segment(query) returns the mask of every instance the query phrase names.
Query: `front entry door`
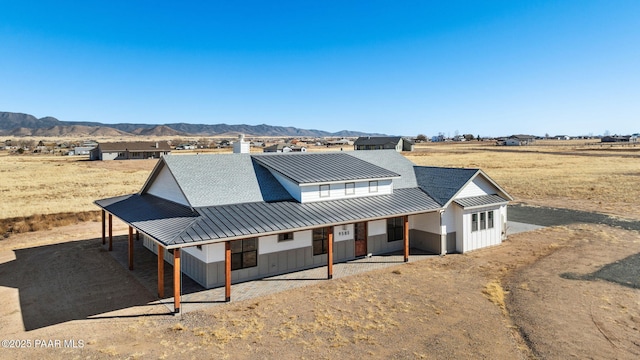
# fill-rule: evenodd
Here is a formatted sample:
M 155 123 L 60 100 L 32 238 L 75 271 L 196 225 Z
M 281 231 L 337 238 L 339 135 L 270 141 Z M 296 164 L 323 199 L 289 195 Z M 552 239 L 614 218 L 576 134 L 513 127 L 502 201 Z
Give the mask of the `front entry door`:
M 354 236 L 355 240 L 355 257 L 361 257 L 367 255 L 367 229 L 366 222 L 362 222 L 354 224 L 355 232 Z

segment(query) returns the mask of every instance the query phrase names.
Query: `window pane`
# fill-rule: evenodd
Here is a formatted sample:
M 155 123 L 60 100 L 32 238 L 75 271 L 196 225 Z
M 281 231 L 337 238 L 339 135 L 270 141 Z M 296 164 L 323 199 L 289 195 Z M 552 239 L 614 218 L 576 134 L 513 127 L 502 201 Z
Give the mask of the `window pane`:
M 256 250 L 257 247 L 256 242 L 257 244 L 257 239 L 255 238 L 251 238 L 253 239 L 246 239 L 242 241 L 243 245 L 243 252 Z
M 374 193 L 378 191 L 378 181 L 370 181 L 369 184 L 369 192 Z
M 475 213 L 473 214 L 472 215 L 472 231 L 477 231 L 478 229 L 478 215 L 479 214 Z
M 235 241 L 231 241 L 231 252 L 234 253 L 241 253 L 242 251 L 242 240 L 237 240 Z
M 283 234 L 279 234 L 278 237 L 278 242 L 285 241 L 293 240 L 293 233 L 285 233 Z
M 387 219 L 387 235 L 388 241 L 395 241 L 402 240 L 404 235 L 404 218 L 400 217 L 393 218 Z
M 251 251 L 243 253 L 243 265 L 242 263 L 243 268 L 245 268 L 257 266 L 257 251 Z
M 242 253 L 238 253 L 236 254 L 232 254 L 231 257 L 231 270 L 235 270 L 243 268 L 242 267 Z
M 355 183 L 345 183 L 345 194 L 347 195 L 351 195 L 355 194 Z
M 321 240 L 313 240 L 313 255 L 319 255 L 327 253 L 326 249 L 328 244 L 326 240 L 319 239 Z
M 494 213 L 493 211 L 489 211 L 488 214 L 488 228 L 493 228 L 494 226 Z
M 481 230 L 486 228 L 486 214 L 485 212 L 481 212 L 480 215 L 480 228 Z
M 326 238 L 326 230 L 325 228 L 321 228 L 319 229 L 314 229 L 313 232 L 313 240 L 321 240 L 325 238 Z

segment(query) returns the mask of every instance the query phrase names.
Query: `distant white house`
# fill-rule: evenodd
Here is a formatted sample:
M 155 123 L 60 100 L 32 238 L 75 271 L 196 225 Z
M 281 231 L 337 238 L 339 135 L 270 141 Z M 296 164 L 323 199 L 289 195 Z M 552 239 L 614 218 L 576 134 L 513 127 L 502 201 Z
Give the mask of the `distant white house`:
M 532 144 L 535 140 L 535 136 L 527 135 L 512 135 L 504 141 L 504 145 L 509 146 L 520 146 Z
M 167 142 L 118 142 L 114 143 L 99 143 L 97 147 L 90 152 L 90 160 L 122 160 L 139 159 L 160 158 L 171 153 L 171 148 Z
M 279 153 L 300 152 L 306 152 L 307 148 L 304 146 L 300 146 L 287 143 L 280 143 L 269 146 L 263 148 L 263 152 L 268 153 Z

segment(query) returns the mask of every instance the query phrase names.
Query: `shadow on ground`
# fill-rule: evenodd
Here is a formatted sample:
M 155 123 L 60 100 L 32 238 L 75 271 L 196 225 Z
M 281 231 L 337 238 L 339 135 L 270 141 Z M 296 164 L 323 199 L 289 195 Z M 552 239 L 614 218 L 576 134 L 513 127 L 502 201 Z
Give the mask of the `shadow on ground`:
M 127 308 L 133 308 L 145 316 L 150 307 L 143 307 L 157 298 L 138 283 L 130 273 L 112 259 L 102 247 L 100 239 L 93 239 L 15 250 L 15 260 L 0 264 L 0 286 L 18 289 L 21 313 L 25 330 L 28 331 L 72 320 L 83 319 L 99 314 L 105 314 Z
M 560 275 L 562 278 L 574 280 L 586 280 L 590 281 L 597 280 L 603 280 L 616 283 L 623 286 L 636 289 L 640 289 L 640 253 L 625 258 L 606 265 L 592 273 L 583 275 L 574 273 L 564 273 Z

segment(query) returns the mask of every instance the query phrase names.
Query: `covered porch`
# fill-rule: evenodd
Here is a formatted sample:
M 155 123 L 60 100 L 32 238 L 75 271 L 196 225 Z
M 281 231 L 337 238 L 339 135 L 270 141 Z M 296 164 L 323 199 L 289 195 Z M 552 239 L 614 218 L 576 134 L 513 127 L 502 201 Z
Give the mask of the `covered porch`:
M 325 266 L 260 279 L 236 283 L 230 286 L 234 301 L 241 301 L 305 286 L 317 284 L 327 280 L 327 267 Z M 226 287 L 221 287 L 206 289 L 182 273 L 180 279 L 180 313 L 189 312 L 225 303 Z M 336 279 L 370 271 L 396 266 L 405 263 L 403 250 L 387 254 L 371 256 L 334 264 L 332 277 Z M 133 268 L 130 272 L 137 281 L 152 293 L 158 293 L 157 270 L 157 255 L 143 246 L 142 241 L 136 241 L 134 231 L 133 242 L 133 250 L 135 255 L 133 259 Z M 173 281 L 174 267 L 169 263 L 165 262 L 163 267 L 164 273 L 164 296 L 159 298 L 155 304 L 160 304 L 167 307 L 170 311 L 174 311 L 175 299 L 173 292 Z M 128 234 L 113 236 L 111 256 L 124 268 L 129 268 L 129 249 Z M 408 262 L 420 261 L 438 256 L 415 248 L 410 248 Z M 106 250 L 109 244 L 104 244 Z
M 157 255 L 142 246 L 140 239 L 139 232 L 129 225 L 125 243 L 119 245 L 120 253 L 126 253 L 126 265 L 131 272 L 142 266 L 141 272 L 146 283 L 155 273 L 157 295 L 161 299 L 165 299 L 167 294 L 172 294 L 173 309 L 175 313 L 180 312 L 181 303 L 185 301 L 183 294 L 199 293 L 206 290 L 194 281 L 183 275 L 181 268 L 181 247 L 176 247 L 170 250 L 169 265 L 165 260 L 165 249 L 161 244 L 157 244 Z M 318 281 L 322 279 L 332 279 L 335 273 L 334 269 L 337 265 L 334 260 L 334 241 L 333 226 L 328 226 L 328 246 L 326 267 L 321 266 L 314 268 L 266 278 L 257 281 L 276 279 L 283 276 L 292 279 Z M 403 224 L 402 241 L 402 250 L 397 252 L 374 257 L 376 261 L 370 256 L 360 259 L 348 261 L 341 264 L 363 263 L 367 264 L 372 263 L 376 264 L 383 263 L 389 264 L 409 262 L 410 246 L 409 240 L 410 228 L 410 215 L 401 216 Z M 217 294 L 218 298 L 208 302 L 227 302 L 231 300 L 232 281 L 231 270 L 231 242 L 236 240 L 224 241 L 225 247 L 224 261 L 225 283 L 223 288 L 211 289 L 209 294 Z M 113 215 L 103 210 L 102 215 L 102 242 L 109 251 L 113 251 L 114 247 L 113 225 Z M 424 255 L 428 253 L 414 248 L 412 252 L 415 255 Z M 153 257 L 156 261 L 149 261 L 149 256 Z M 382 262 L 378 259 L 382 256 L 386 260 Z M 144 257 L 142 262 L 135 259 Z M 155 264 L 155 269 L 151 269 L 151 264 Z M 360 267 L 367 269 L 366 265 Z M 312 274 L 310 279 L 306 277 Z

